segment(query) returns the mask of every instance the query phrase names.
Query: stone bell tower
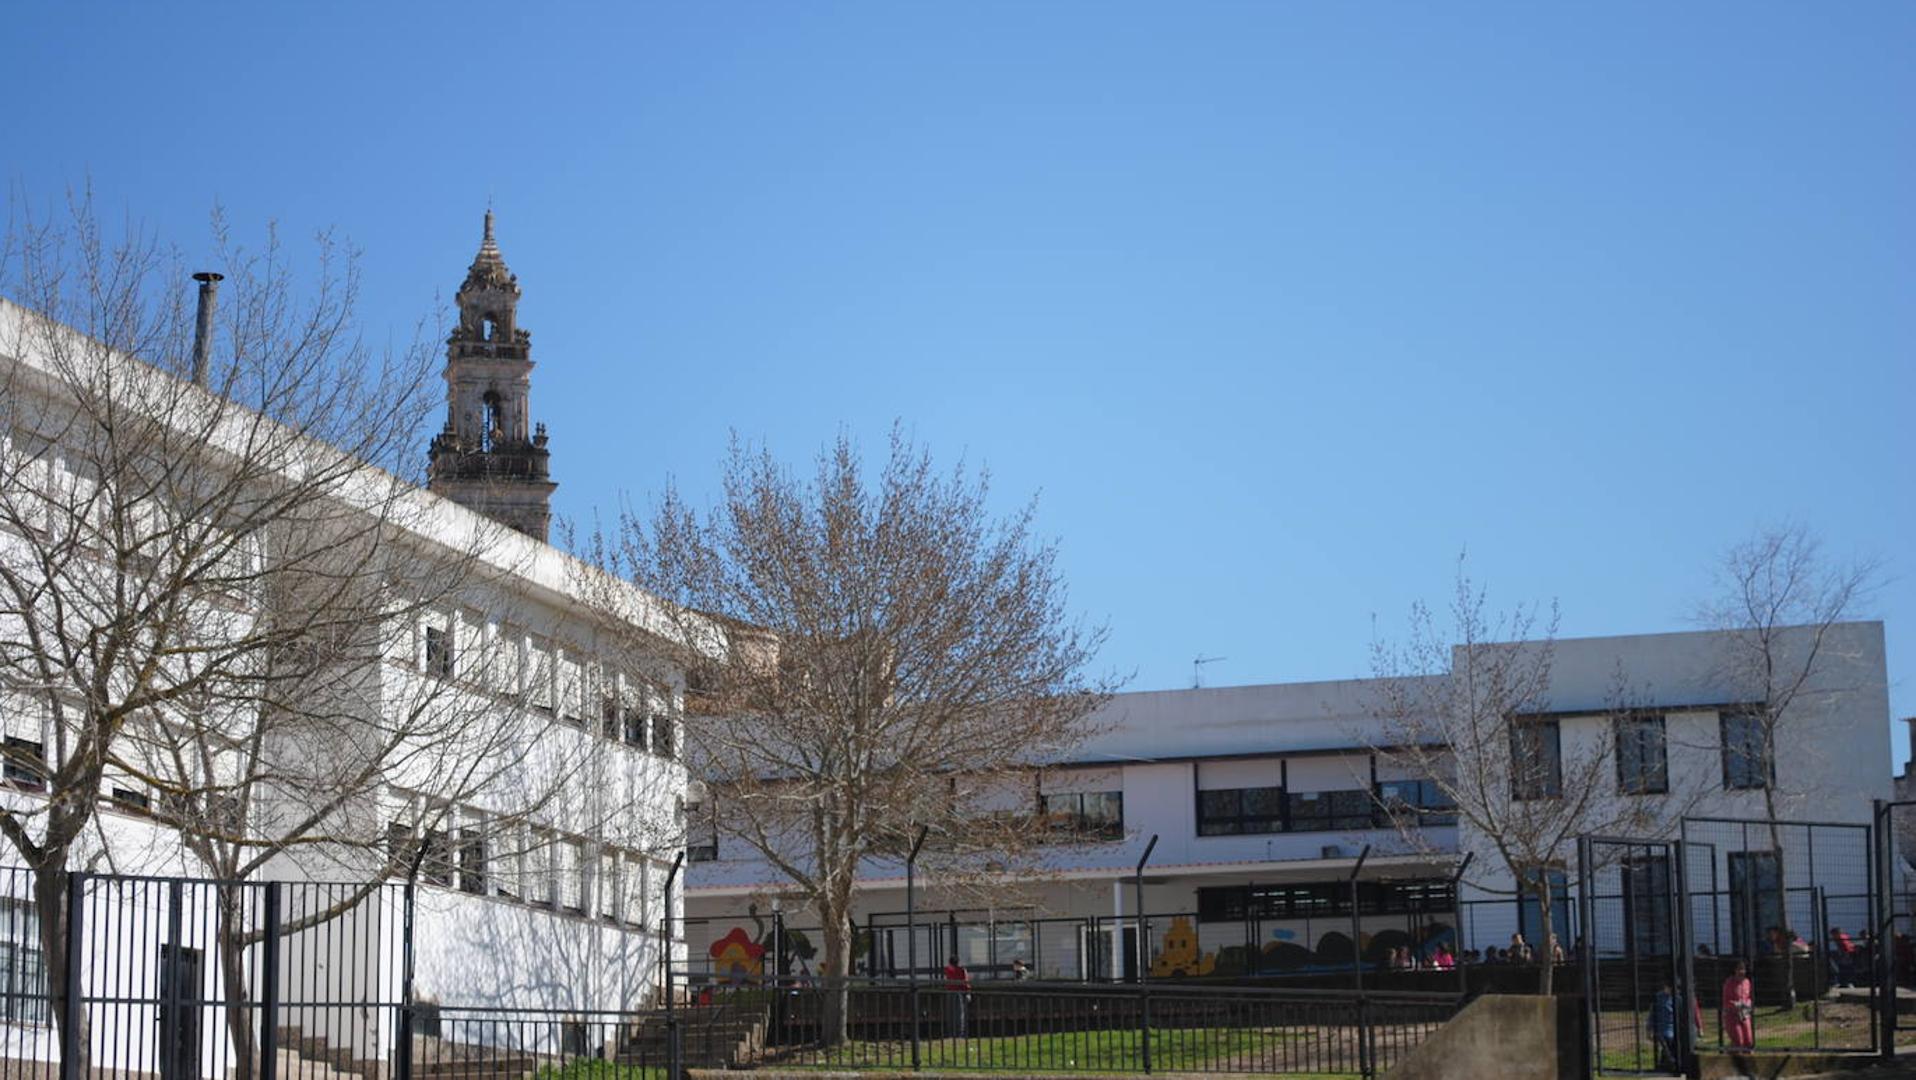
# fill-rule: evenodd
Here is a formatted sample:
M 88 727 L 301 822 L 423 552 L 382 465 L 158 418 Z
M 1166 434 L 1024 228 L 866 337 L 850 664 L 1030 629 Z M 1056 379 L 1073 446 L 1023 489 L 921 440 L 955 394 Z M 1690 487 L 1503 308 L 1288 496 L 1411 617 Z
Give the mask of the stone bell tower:
M 557 485 L 549 479 L 549 454 L 544 423 L 534 427 L 529 422 L 530 335 L 516 323 L 516 307 L 521 295 L 516 277 L 508 270 L 494 238 L 494 216 L 488 208 L 481 246 L 455 299 L 460 320 L 448 340 L 447 368 L 448 412 L 445 429 L 432 440 L 429 452 L 429 489 L 537 539 L 547 540 L 550 521 L 549 498 Z

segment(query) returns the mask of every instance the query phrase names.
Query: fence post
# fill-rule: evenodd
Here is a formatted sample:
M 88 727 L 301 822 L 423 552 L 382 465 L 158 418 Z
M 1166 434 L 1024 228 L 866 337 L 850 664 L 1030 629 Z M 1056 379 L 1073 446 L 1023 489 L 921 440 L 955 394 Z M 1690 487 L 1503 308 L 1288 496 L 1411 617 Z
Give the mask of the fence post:
M 680 1032 L 676 1013 L 672 963 L 673 930 L 672 888 L 685 859 L 685 852 L 681 850 L 677 853 L 663 886 L 662 937 L 662 959 L 664 966 L 663 988 L 666 1002 L 667 1052 L 667 1080 L 679 1080 L 682 1069 Z
M 1593 852 L 1590 838 L 1586 834 L 1577 840 L 1581 940 L 1580 957 L 1584 987 L 1582 1018 L 1585 1029 L 1581 1038 L 1586 1066 L 1593 1069 L 1598 1059 L 1600 977 L 1598 969 L 1595 883 L 1593 867 Z M 1688 1017 L 1679 1018 L 1679 1024 L 1689 1022 Z
M 1369 1016 L 1364 993 L 1361 947 L 1361 918 L 1358 900 L 1358 877 L 1370 851 L 1370 845 L 1366 843 L 1354 864 L 1347 880 L 1350 906 L 1351 940 L 1353 951 L 1353 978 L 1357 995 L 1356 1005 L 1359 1064 L 1361 1074 L 1366 1077 L 1373 1076 L 1370 1041 Z
M 63 964 L 65 976 L 65 994 L 61 1002 L 61 1080 L 81 1080 L 80 1066 L 84 1051 L 81 1028 L 84 1017 L 84 1003 L 82 994 L 85 873 L 69 872 L 67 881 Z
M 922 825 L 906 859 L 906 875 L 908 1000 L 912 1070 L 917 1072 L 921 1067 L 920 1008 L 917 969 L 915 906 L 915 863 L 929 828 Z
M 181 986 L 184 886 L 182 879 L 175 878 L 168 881 L 167 902 L 167 935 L 164 947 L 161 979 L 162 993 L 161 1015 L 168 1021 L 160 1025 L 162 1080 L 181 1080 L 180 1039 L 175 1037 L 178 1032 L 186 1030 L 181 1012 Z
M 280 951 L 282 946 L 280 935 L 281 919 L 281 882 L 265 882 L 263 901 L 263 952 L 261 960 L 261 1029 L 259 1038 L 260 1062 L 257 1072 L 260 1080 L 277 1080 L 277 1070 Z M 230 987 L 227 994 L 235 992 Z
M 1152 1056 L 1150 1026 L 1151 1015 L 1150 1010 L 1147 926 L 1145 916 L 1143 871 L 1160 837 L 1153 833 L 1139 860 L 1134 873 L 1137 929 L 1136 956 L 1140 1006 L 1140 1031 L 1143 1071 L 1148 1075 L 1152 1070 Z
M 1455 931 L 1456 940 L 1452 946 L 1453 964 L 1458 977 L 1460 994 L 1468 995 L 1468 966 L 1463 962 L 1464 944 L 1463 915 L 1465 910 L 1461 898 L 1461 879 L 1474 857 L 1474 852 L 1466 852 L 1451 880 L 1451 891 L 1454 909 L 1458 914 Z
M 414 906 L 418 863 L 416 859 L 412 872 L 408 876 L 401 894 L 401 981 L 398 1020 L 394 1051 L 396 1060 L 394 1069 L 396 1080 L 411 1080 L 413 1061 L 413 1005 L 412 1001 L 414 966 Z
M 1896 804 L 1874 799 L 1871 899 L 1874 936 L 1876 944 L 1874 992 L 1877 1009 L 1876 1024 L 1881 1055 L 1886 1061 L 1895 1059 L 1896 998 L 1897 990 L 1893 960 L 1894 912 L 1890 882 L 1894 836 L 1891 819 Z
M 1675 1032 L 1679 1068 L 1687 1069 L 1694 1058 L 1696 1033 L 1692 1019 L 1698 1009 L 1694 969 L 1694 934 L 1687 868 L 1688 844 L 1680 839 L 1671 842 L 1669 848 L 1672 871 L 1670 885 L 1677 908 L 1672 917 L 1673 947 L 1677 953 L 1675 975 L 1678 984 L 1675 1005 L 1677 1009 Z

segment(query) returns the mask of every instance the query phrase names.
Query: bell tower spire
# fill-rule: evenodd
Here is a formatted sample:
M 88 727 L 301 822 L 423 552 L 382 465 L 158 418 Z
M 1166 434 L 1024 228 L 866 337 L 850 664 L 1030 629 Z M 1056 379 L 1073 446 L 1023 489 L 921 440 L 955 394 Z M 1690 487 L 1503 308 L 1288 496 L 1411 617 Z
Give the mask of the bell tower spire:
M 444 430 L 432 440 L 429 452 L 429 489 L 541 541 L 548 539 L 551 492 L 558 486 L 549 479 L 549 455 L 544 424 L 529 423 L 530 334 L 517 326 L 516 309 L 521 293 L 516 277 L 508 269 L 495 239 L 493 211 L 487 208 L 481 245 L 455 298 L 460 320 L 448 340 L 447 381 L 448 411 Z

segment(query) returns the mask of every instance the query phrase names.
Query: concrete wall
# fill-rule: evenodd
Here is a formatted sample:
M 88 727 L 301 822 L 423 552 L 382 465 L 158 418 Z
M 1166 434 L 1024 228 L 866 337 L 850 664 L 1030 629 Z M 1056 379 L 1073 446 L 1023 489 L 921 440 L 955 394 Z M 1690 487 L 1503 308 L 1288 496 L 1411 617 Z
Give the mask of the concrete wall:
M 1555 1080 L 1559 1077 L 1558 1006 L 1555 997 L 1492 994 L 1476 998 L 1462 1012 L 1412 1050 L 1385 1074 L 1388 1080 L 1475 1080 L 1495 1076 L 1503 1080 Z

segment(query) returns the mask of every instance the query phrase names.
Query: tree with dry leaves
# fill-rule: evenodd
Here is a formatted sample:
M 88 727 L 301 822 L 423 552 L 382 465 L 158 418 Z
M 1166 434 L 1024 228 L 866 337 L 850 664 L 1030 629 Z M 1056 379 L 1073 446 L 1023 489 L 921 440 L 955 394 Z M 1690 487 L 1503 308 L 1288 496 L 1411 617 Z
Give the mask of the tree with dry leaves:
M 1085 673 L 1103 636 L 1068 613 L 1055 544 L 1032 538 L 1032 505 L 1001 519 L 991 513 L 985 476 L 935 470 L 929 455 L 895 430 L 876 476 L 868 474 L 857 447 L 842 435 L 819 455 L 809 477 L 797 478 L 768 453 L 733 443 L 718 507 L 701 515 L 670 490 L 648 521 L 628 513 L 591 545 L 600 562 L 675 605 L 686 620 L 716 619 L 727 640 L 723 661 L 688 653 L 688 756 L 714 804 L 721 843 L 741 844 L 785 878 L 822 921 L 824 967 L 838 989 L 825 998 L 824 1039 L 844 1039 L 855 880 L 867 859 L 900 856 L 923 827 L 947 872 L 1015 858 L 1045 835 L 1030 805 L 1000 801 L 1006 790 L 1029 792 L 1030 769 L 1079 742 L 1109 687 Z
M 1551 873 L 1565 871 L 1579 837 L 1589 833 L 1646 837 L 1668 827 L 1694 793 L 1677 777 L 1668 796 L 1656 799 L 1615 797 L 1616 719 L 1631 716 L 1631 694 L 1625 674 L 1616 672 L 1604 708 L 1569 739 L 1551 701 L 1558 618 L 1556 610 L 1524 606 L 1499 615 L 1489 608 L 1486 590 L 1469 577 L 1460 559 L 1446 620 L 1420 602 L 1411 609 L 1408 633 L 1402 640 L 1373 642 L 1375 750 L 1410 775 L 1429 778 L 1453 807 L 1463 848 L 1474 855 L 1466 881 L 1488 892 L 1512 893 L 1536 903 L 1542 940 L 1531 942 L 1541 993 L 1550 994 L 1553 983 L 1551 936 L 1568 931 L 1554 926 L 1553 904 L 1563 901 Z M 1435 848 L 1413 812 L 1387 805 L 1406 844 L 1433 854 L 1451 854 Z

